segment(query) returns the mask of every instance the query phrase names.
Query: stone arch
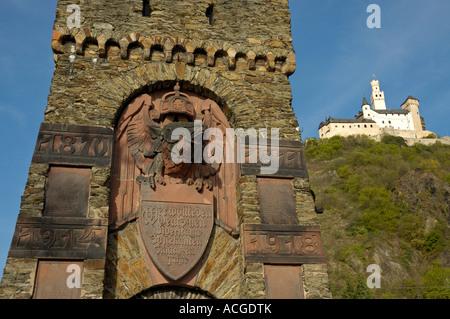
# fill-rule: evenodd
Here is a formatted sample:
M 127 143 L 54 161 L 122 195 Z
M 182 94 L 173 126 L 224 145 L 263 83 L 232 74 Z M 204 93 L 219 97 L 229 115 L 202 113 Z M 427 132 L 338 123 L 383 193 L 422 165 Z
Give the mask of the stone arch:
M 89 56 L 93 57 L 98 55 L 99 51 L 99 45 L 97 39 L 93 37 L 87 37 L 83 43 L 82 52 L 84 56 Z
M 105 114 L 105 120 L 109 120 L 111 124 L 107 125 L 114 128 L 123 110 L 131 101 L 142 93 L 149 92 L 160 89 L 168 89 L 174 86 L 178 80 L 182 88 L 204 96 L 213 100 L 219 105 L 229 121 L 231 126 L 246 129 L 250 127 L 254 127 L 258 128 L 263 124 L 260 120 L 260 116 L 251 102 L 251 101 L 241 89 L 235 87 L 234 83 L 219 74 L 208 69 L 200 69 L 189 65 L 181 64 L 183 67 L 181 73 L 177 68 L 175 64 L 157 63 L 140 65 L 121 76 L 121 80 L 116 80 L 106 87 L 102 96 L 110 96 L 111 100 L 103 102 L 106 104 L 111 104 L 115 105 L 119 104 L 114 113 Z M 253 117 L 251 122 L 245 119 L 250 116 Z
M 144 47 L 142 43 L 138 41 L 136 41 L 131 43 L 130 43 L 127 48 L 127 55 L 129 59 L 134 60 L 142 60 L 144 56 Z
M 201 48 L 196 48 L 193 53 L 194 55 L 194 61 L 193 61 L 195 66 L 204 66 L 206 65 L 207 55 L 206 50 L 205 50 Z
M 227 70 L 229 67 L 228 54 L 229 53 L 224 50 L 219 50 L 215 53 L 214 57 L 215 61 L 214 65 L 215 67 L 223 70 Z
M 116 41 L 112 39 L 108 39 L 105 43 L 104 48 L 105 48 L 104 57 L 109 58 L 119 58 L 121 50 L 120 49 L 120 44 Z
M 179 45 L 175 45 L 172 50 L 172 60 L 176 62 L 181 62 L 186 63 L 187 59 L 186 49 L 183 46 Z
M 158 44 L 155 44 L 151 46 L 150 53 L 150 60 L 156 62 L 164 61 L 165 58 L 164 53 L 164 49 L 162 45 Z

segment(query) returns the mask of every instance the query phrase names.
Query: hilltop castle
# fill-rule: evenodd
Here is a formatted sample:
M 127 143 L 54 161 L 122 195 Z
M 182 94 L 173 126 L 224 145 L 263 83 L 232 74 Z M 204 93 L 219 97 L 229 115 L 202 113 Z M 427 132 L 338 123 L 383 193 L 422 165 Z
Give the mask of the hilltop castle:
M 325 122 L 321 122 L 319 126 L 319 138 L 329 138 L 336 135 L 342 136 L 357 135 L 361 134 L 376 137 L 386 134 L 402 137 L 408 139 L 418 139 L 426 137 L 434 133 L 426 130 L 424 119 L 420 116 L 419 109 L 419 101 L 416 97 L 409 96 L 401 106 L 401 109 L 391 109 L 386 107 L 385 97 L 384 92 L 380 90 L 379 81 L 375 79 L 371 81 L 372 92 L 371 97 L 372 108 L 365 97 L 361 107 L 362 110 L 356 115 L 354 119 L 340 119 L 328 117 Z

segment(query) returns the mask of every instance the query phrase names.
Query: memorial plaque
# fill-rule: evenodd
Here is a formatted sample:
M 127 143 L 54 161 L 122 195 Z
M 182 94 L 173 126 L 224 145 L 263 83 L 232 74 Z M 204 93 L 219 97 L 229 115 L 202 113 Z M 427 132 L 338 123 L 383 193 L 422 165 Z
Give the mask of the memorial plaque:
M 44 216 L 67 217 L 86 217 L 88 208 L 91 169 L 81 168 L 57 167 L 51 167 L 48 176 L 48 180 L 46 196 L 45 207 L 43 214 Z
M 322 263 L 326 261 L 324 254 L 322 242 L 319 227 L 313 226 L 268 225 L 259 224 L 251 225 L 248 224 L 244 226 L 244 249 L 246 262 L 258 262 L 274 264 L 303 264 Z
M 84 263 L 81 261 L 65 261 L 41 260 L 38 263 L 33 299 L 80 299 L 81 295 L 81 288 L 68 288 L 67 281 L 68 277 L 72 275 L 72 272 L 67 271 L 69 266 L 74 265 L 78 266 L 80 270 L 80 277 L 83 272 Z
M 264 140 L 263 144 L 268 146 L 269 153 L 273 151 L 277 153 L 279 162 L 278 165 L 278 171 L 274 174 L 268 175 L 275 177 L 300 177 L 307 178 L 309 177 L 306 165 L 306 161 L 302 146 L 302 142 L 300 141 L 278 140 L 278 149 L 272 150 L 270 142 L 270 140 Z M 261 173 L 261 167 L 265 165 L 260 162 L 259 149 L 258 144 L 250 146 L 250 139 L 246 138 L 245 142 L 246 162 L 241 164 L 241 171 L 242 175 L 265 175 Z M 250 163 L 251 153 L 252 150 L 256 150 L 258 156 L 253 156 L 258 159 L 256 163 Z M 261 143 L 261 141 L 252 141 L 254 142 Z
M 205 250 L 212 232 L 214 221 L 213 206 L 210 204 L 162 202 L 142 201 L 140 210 L 139 223 L 144 244 L 153 262 L 164 275 L 173 280 L 178 280 L 188 273 L 198 262 L 202 256 Z
M 92 259 L 100 259 L 104 258 L 106 249 L 107 219 L 90 219 L 55 217 L 19 217 L 16 226 L 9 254 L 10 257 L 29 258 L 69 258 Z
M 80 165 L 78 164 L 105 166 L 111 164 L 111 160 L 113 140 L 113 131 L 106 128 L 62 124 L 42 123 L 40 129 L 32 162 L 39 163 L 69 164 Z
M 292 180 L 288 179 L 262 178 L 258 178 L 258 191 L 260 207 L 260 214 L 261 222 L 265 224 L 298 224 L 298 219 L 296 213 L 296 209 L 294 193 Z

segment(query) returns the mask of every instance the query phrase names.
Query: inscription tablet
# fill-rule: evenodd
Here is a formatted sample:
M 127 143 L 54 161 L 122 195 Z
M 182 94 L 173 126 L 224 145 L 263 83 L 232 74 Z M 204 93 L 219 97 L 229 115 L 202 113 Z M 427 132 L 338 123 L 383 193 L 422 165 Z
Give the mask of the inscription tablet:
M 204 252 L 208 243 L 214 224 L 213 206 L 211 204 L 162 202 L 142 201 L 139 222 L 144 243 L 147 250 L 154 263 L 163 274 L 173 280 L 177 280 L 185 275 L 197 264 Z
M 80 217 L 85 218 L 88 210 L 88 204 L 90 184 L 90 169 L 82 168 L 58 167 L 51 167 L 48 176 L 48 181 L 45 205 L 44 216 L 67 217 Z
M 69 261 L 47 260 L 40 260 L 38 263 L 35 286 L 33 295 L 33 299 L 80 299 L 81 295 L 81 288 L 69 288 L 67 284 L 67 278 L 72 274 L 66 271 L 70 265 L 75 265 L 79 267 L 81 273 L 83 272 L 84 264 L 82 261 Z
M 298 224 L 298 219 L 296 213 L 295 199 L 292 180 L 288 179 L 262 178 L 258 176 L 258 191 L 260 206 L 260 212 L 261 222 L 265 224 Z

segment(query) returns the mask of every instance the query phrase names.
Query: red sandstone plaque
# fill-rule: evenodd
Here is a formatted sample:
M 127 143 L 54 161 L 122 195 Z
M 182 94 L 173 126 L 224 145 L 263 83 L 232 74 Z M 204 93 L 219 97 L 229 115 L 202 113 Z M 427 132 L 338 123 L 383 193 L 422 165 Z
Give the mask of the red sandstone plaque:
M 303 286 L 301 266 L 285 265 L 272 265 L 264 264 L 264 271 L 266 287 L 266 299 L 304 299 L 304 295 Z
M 207 246 L 213 228 L 214 222 L 213 206 L 211 204 L 193 203 L 185 203 L 142 201 L 141 205 L 139 221 L 144 244 L 152 260 L 161 272 L 172 280 L 178 280 L 188 273 L 199 261 L 203 254 Z
M 77 287 L 70 288 L 67 284 L 67 280 L 71 273 L 68 267 L 72 265 L 78 266 L 80 270 L 80 275 L 83 271 L 84 263 L 81 261 L 44 260 L 40 260 L 38 264 L 34 290 L 33 295 L 33 299 L 80 299 L 81 293 L 81 288 L 75 288 Z

